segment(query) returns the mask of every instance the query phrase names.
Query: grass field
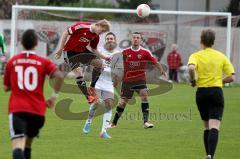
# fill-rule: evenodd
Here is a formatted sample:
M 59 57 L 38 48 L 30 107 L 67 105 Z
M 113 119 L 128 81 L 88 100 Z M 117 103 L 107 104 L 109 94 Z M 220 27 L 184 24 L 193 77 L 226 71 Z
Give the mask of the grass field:
M 108 131 L 113 138 L 109 140 L 99 138 L 98 136 L 101 129 L 102 116 L 98 116 L 94 121 L 92 125 L 90 134 L 85 135 L 81 132 L 85 121 L 73 120 L 65 120 L 61 119 L 51 110 L 48 111 L 45 127 L 42 129 L 40 139 L 36 139 L 33 148 L 33 159 L 125 159 L 204 159 L 204 151 L 202 139 L 202 124 L 194 101 L 195 90 L 187 85 L 174 85 L 174 89 L 167 93 L 162 95 L 150 97 L 150 110 L 153 114 L 151 115 L 152 121 L 155 125 L 155 128 L 146 130 L 142 128 L 142 122 L 138 117 L 138 112 L 140 109 L 139 101 L 134 105 L 127 107 L 125 114 L 122 119 L 120 119 L 118 127 Z M 220 139 L 215 159 L 239 159 L 240 153 L 239 149 L 240 145 L 240 114 L 240 99 L 239 97 L 240 87 L 238 86 L 228 88 L 224 88 L 225 98 L 225 109 L 223 121 L 220 134 Z M 0 84 L 0 159 L 11 159 L 11 154 L 8 128 L 7 105 L 9 93 L 3 93 L 2 88 Z M 85 99 L 81 96 L 64 93 L 60 93 L 60 99 L 70 97 L 75 101 L 72 103 L 71 110 L 76 113 L 88 109 Z M 50 95 L 51 89 L 46 86 L 45 93 Z

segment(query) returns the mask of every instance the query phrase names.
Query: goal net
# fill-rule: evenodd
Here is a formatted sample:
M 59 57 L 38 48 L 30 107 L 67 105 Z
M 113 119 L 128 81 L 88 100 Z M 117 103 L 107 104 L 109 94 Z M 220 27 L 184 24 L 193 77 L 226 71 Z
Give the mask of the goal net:
M 178 45 L 178 49 L 181 55 L 183 64 L 186 64 L 190 54 L 200 49 L 200 34 L 203 29 L 212 28 L 216 33 L 215 48 L 221 51 L 234 62 L 235 68 L 239 68 L 237 59 L 239 59 L 237 50 L 239 49 L 237 44 L 239 35 L 239 31 L 231 29 L 231 13 L 201 12 L 191 12 L 152 10 L 151 15 L 148 17 L 143 19 L 136 16 L 136 10 L 111 9 L 91 8 L 50 7 L 30 6 L 22 6 L 14 5 L 12 13 L 11 55 L 17 54 L 21 49 L 20 38 L 24 30 L 31 28 L 36 29 L 40 41 L 37 50 L 37 52 L 43 56 L 53 59 L 59 66 L 64 60 L 56 61 L 53 54 L 58 45 L 59 40 L 63 31 L 69 26 L 78 21 L 83 21 L 96 22 L 97 20 L 104 19 L 111 21 L 112 25 L 112 31 L 117 35 L 118 49 L 121 50 L 131 45 L 130 38 L 130 33 L 137 31 L 142 33 L 143 37 L 143 46 L 151 51 L 158 60 L 165 64 L 167 63 L 166 57 L 171 50 L 171 46 L 174 42 Z M 103 46 L 105 35 L 101 35 L 100 43 L 99 46 Z M 233 36 L 230 35 L 234 32 Z

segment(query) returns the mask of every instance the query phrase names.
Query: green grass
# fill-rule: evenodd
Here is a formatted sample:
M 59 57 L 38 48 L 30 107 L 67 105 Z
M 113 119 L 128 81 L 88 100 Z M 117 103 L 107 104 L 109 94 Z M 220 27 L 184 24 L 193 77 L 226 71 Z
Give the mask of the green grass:
M 98 116 L 94 121 L 92 125 L 90 134 L 85 135 L 81 132 L 85 121 L 73 120 L 65 120 L 61 119 L 51 110 L 48 111 L 47 120 L 44 127 L 41 132 L 41 137 L 35 140 L 33 147 L 33 159 L 56 159 L 60 158 L 65 159 L 147 159 L 200 159 L 204 158 L 204 151 L 202 139 L 202 124 L 195 103 L 195 90 L 187 85 L 174 85 L 174 89 L 165 94 L 157 96 L 150 97 L 150 110 L 152 113 L 152 121 L 155 125 L 155 128 L 146 130 L 142 128 L 142 122 L 138 117 L 137 112 L 140 110 L 139 97 L 135 105 L 129 105 L 126 110 L 125 115 L 120 119 L 118 127 L 108 131 L 113 138 L 110 140 L 100 139 L 98 136 L 101 129 L 102 116 Z M 221 126 L 220 138 L 215 159 L 238 159 L 240 155 L 239 149 L 240 145 L 239 139 L 240 127 L 239 120 L 240 104 L 239 97 L 240 87 L 237 86 L 224 89 L 225 99 L 225 109 L 222 127 Z M 7 159 L 11 158 L 11 149 L 8 130 L 7 103 L 9 94 L 1 91 L 0 94 L 0 159 Z M 81 96 L 64 93 L 60 93 L 60 99 L 71 97 L 74 101 L 71 106 L 71 110 L 76 113 L 88 109 L 85 99 Z M 51 90 L 47 85 L 44 93 L 50 94 Z M 0 88 L 2 90 L 2 85 Z

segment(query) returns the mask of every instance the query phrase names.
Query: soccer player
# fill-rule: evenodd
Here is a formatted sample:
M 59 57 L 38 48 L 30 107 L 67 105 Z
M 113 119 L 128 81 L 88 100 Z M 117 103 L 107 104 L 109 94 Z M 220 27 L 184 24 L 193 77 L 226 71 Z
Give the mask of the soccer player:
M 60 48 L 56 51 L 55 58 L 58 59 L 61 57 L 63 50 L 65 53 L 65 60 L 69 65 L 74 73 L 76 77 L 76 82 L 79 88 L 85 96 L 89 103 L 93 103 L 96 99 L 95 94 L 95 85 L 101 73 L 102 69 L 102 61 L 99 57 L 106 60 L 110 60 L 110 57 L 103 54 L 97 50 L 97 46 L 99 42 L 99 35 L 110 30 L 111 25 L 110 22 L 104 19 L 92 24 L 87 22 L 78 22 L 73 25 L 69 27 L 64 31 L 60 40 Z M 94 66 L 92 74 L 92 79 L 89 91 L 86 86 L 86 82 L 84 80 L 83 75 L 80 68 L 81 64 Z
M 131 43 L 132 41 L 132 46 L 122 51 L 123 59 L 123 64 L 124 72 L 122 85 L 121 90 L 121 98 L 116 109 L 116 112 L 112 123 L 111 126 L 113 129 L 117 124 L 118 120 L 123 112 L 127 103 L 128 103 L 128 100 L 132 98 L 134 91 L 135 91 L 140 95 L 142 103 L 141 105 L 143 116 L 144 128 L 151 128 L 155 125 L 149 122 L 149 108 L 148 95 L 146 81 L 146 65 L 149 63 L 153 64 L 160 72 L 161 75 L 166 75 L 160 63 L 158 63 L 156 58 L 153 57 L 150 51 L 141 47 L 142 37 L 140 33 L 135 31 L 132 35 Z
M 1 33 L 0 35 L 0 42 L 1 54 L 0 55 L 5 55 L 6 51 L 6 46 L 5 42 L 4 37 Z
M 45 121 L 46 106 L 52 108 L 54 105 L 64 77 L 62 73 L 58 69 L 54 63 L 47 59 L 39 56 L 36 54 L 35 49 L 38 43 L 37 36 L 34 30 L 29 29 L 25 31 L 22 37 L 21 42 L 23 46 L 24 50 L 18 54 L 14 56 L 7 62 L 6 69 L 4 76 L 4 83 L 3 83 L 5 91 L 11 91 L 9 102 L 9 116 L 10 134 L 12 146 L 12 151 L 13 159 L 31 159 L 31 148 L 34 137 L 38 136 L 40 130 L 43 126 Z M 45 78 L 46 74 L 51 78 L 55 78 L 55 83 L 53 87 L 53 92 L 49 99 L 45 100 L 43 94 L 43 90 Z
M 1 66 L 1 70 L 0 74 L 2 75 L 4 73 L 6 61 L 6 46 L 4 37 L 1 33 L 0 35 L 0 62 L 2 63 Z
M 103 120 L 102 129 L 100 135 L 101 138 L 105 138 L 109 139 L 112 137 L 107 134 L 107 128 L 110 124 L 112 113 L 112 108 L 114 101 L 114 89 L 112 79 L 111 66 L 109 62 L 105 60 L 104 61 L 105 67 L 98 80 L 96 84 L 96 91 L 98 96 L 104 103 L 105 107 L 105 111 L 103 115 Z M 113 32 L 108 32 L 105 37 L 105 43 L 104 48 L 101 49 L 101 52 L 109 56 L 115 53 L 119 53 L 120 52 L 116 49 L 117 45 L 116 40 L 116 36 Z M 89 115 L 87 120 L 82 131 L 86 134 L 90 132 L 90 125 L 92 122 L 93 117 L 98 106 L 98 102 L 94 102 L 96 103 L 91 104 L 89 110 Z
M 228 58 L 226 58 L 224 54 L 212 48 L 214 44 L 215 38 L 215 31 L 208 29 L 202 31 L 201 36 L 201 42 L 202 50 L 194 53 L 189 57 L 188 65 L 190 80 L 192 87 L 197 86 L 196 101 L 201 118 L 205 129 L 203 135 L 205 148 L 207 156 L 206 159 L 213 159 L 215 151 L 217 146 L 220 126 L 223 114 L 224 106 L 224 98 L 222 88 L 223 84 L 232 82 L 234 79 L 234 69 Z M 223 79 L 223 72 L 227 76 Z M 198 77 L 196 80 L 196 76 Z

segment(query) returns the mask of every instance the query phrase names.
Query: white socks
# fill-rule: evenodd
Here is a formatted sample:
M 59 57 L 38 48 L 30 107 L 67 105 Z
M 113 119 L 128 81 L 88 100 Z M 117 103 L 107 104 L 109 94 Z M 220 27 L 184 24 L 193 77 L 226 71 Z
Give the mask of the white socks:
M 103 118 L 102 131 L 101 130 L 102 134 L 104 132 L 106 132 L 106 130 L 110 123 L 112 115 L 112 110 L 108 108 L 105 108 L 105 113 L 103 114 Z
M 90 105 L 88 118 L 86 122 L 91 123 L 94 116 L 95 112 L 97 108 L 97 105 L 96 107 L 95 103 L 93 103 Z
M 110 123 L 112 115 L 112 111 L 111 107 L 110 109 L 105 107 L 105 111 L 103 115 L 103 120 L 101 133 L 106 132 L 106 130 L 108 127 Z M 86 122 L 87 123 L 92 123 L 93 118 L 97 108 L 97 104 L 96 106 L 94 103 L 90 105 L 88 118 Z

